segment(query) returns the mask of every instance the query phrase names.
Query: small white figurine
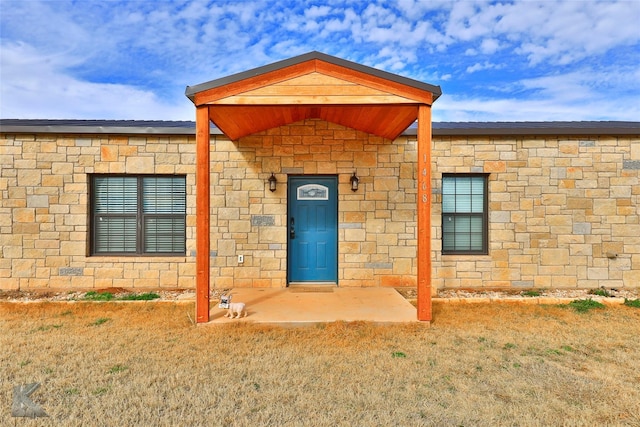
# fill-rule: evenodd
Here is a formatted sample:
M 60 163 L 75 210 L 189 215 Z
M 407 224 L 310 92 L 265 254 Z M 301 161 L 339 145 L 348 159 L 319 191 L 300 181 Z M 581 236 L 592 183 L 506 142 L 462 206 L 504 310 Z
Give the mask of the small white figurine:
M 226 315 L 224 316 L 232 319 L 235 318 L 240 318 L 242 314 L 245 318 L 247 316 L 247 312 L 245 308 L 245 304 L 241 302 L 238 302 L 234 303 L 229 303 L 228 306 L 228 310 Z

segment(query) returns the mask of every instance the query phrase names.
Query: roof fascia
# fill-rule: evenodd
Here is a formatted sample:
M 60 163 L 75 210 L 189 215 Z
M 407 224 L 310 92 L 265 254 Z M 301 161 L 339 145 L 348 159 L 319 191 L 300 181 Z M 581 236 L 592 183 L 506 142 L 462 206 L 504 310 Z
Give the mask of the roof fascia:
M 123 135 L 165 135 L 188 136 L 195 135 L 195 122 L 192 127 L 134 126 L 88 126 L 67 124 L 63 125 L 32 125 L 26 124 L 4 125 L 0 126 L 0 133 L 9 134 L 84 134 L 91 135 L 95 134 L 102 135 L 108 134 Z M 217 127 L 211 126 L 211 135 L 221 135 L 223 134 Z
M 433 122 L 432 131 L 434 136 L 512 136 L 535 135 L 596 136 L 600 135 L 623 136 L 640 136 L 640 122 L 536 122 L 536 127 L 527 122 L 478 122 L 474 123 L 462 122 Z M 32 124 L 30 119 L 18 120 L 11 119 L 9 125 L 0 120 L 0 134 L 124 134 L 139 135 L 143 134 L 164 135 L 195 135 L 195 122 L 191 122 L 190 126 L 163 126 L 159 121 L 158 125 L 140 126 L 109 125 L 108 121 L 101 125 L 90 125 L 76 124 L 68 120 L 61 120 L 59 124 L 53 119 L 47 124 Z M 412 136 L 416 135 L 417 129 L 414 125 L 405 130 L 402 135 Z M 219 135 L 223 134 L 217 127 L 211 126 L 211 135 Z
M 635 136 L 640 135 L 640 122 L 472 122 L 433 122 L 432 129 L 433 136 L 562 136 Z M 402 133 L 406 135 L 411 136 L 417 135 L 417 128 L 413 124 Z

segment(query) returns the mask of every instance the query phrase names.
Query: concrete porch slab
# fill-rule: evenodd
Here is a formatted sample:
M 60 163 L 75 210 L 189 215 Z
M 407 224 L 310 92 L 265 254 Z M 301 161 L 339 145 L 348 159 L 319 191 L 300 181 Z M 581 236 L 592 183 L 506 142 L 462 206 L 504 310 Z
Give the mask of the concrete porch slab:
M 229 319 L 224 316 L 227 310 L 218 308 L 218 301 L 211 301 L 210 318 L 209 324 L 226 324 L 236 322 L 247 322 L 288 326 L 301 326 L 340 321 L 363 321 L 384 324 L 418 322 L 416 308 L 394 289 L 388 288 L 292 287 L 283 289 L 259 288 L 235 288 L 231 290 L 232 302 L 245 302 L 248 315 L 239 319 Z

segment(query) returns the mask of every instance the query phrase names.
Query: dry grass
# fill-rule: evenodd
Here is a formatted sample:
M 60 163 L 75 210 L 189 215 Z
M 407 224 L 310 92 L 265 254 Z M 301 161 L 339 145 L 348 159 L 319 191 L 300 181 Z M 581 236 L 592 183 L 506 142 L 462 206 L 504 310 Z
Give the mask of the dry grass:
M 0 425 L 130 426 L 263 425 L 364 426 L 472 425 L 476 426 L 583 425 L 640 425 L 640 309 L 621 306 L 583 313 L 560 307 L 503 304 L 469 305 L 442 304 L 434 306 L 435 322 L 429 329 L 421 325 L 379 326 L 363 323 L 337 323 L 297 330 L 247 324 L 193 327 L 187 314 L 193 315 L 193 304 L 161 303 L 0 303 Z M 47 419 L 12 419 L 10 413 L 13 385 L 32 382 L 43 383 L 32 397 L 51 417 Z

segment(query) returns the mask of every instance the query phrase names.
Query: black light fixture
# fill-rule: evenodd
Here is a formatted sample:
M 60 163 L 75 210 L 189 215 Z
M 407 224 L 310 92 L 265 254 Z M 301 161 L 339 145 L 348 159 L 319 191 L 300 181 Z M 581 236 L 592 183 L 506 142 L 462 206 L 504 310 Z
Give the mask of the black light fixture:
M 351 190 L 355 192 L 358 190 L 359 180 L 360 179 L 356 176 L 356 172 L 354 170 L 354 172 L 350 179 L 351 186 Z
M 277 180 L 275 176 L 273 172 L 268 180 L 269 184 L 269 190 L 272 192 L 276 192 Z

